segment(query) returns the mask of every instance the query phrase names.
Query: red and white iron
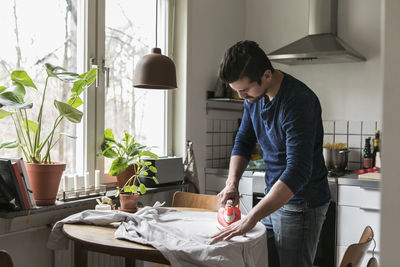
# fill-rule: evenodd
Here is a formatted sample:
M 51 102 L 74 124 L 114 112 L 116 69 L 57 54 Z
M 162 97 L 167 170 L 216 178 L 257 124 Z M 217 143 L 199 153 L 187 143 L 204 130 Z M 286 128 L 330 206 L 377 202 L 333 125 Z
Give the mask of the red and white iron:
M 222 230 L 224 228 L 241 219 L 241 213 L 238 207 L 233 206 L 233 201 L 234 200 L 230 199 L 226 201 L 225 207 L 221 207 L 218 212 L 217 219 L 218 222 L 217 227 Z

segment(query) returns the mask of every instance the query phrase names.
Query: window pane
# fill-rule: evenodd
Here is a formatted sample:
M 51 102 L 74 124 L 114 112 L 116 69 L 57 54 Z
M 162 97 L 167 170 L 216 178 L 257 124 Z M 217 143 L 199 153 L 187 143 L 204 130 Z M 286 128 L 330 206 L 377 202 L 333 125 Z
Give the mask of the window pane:
M 165 137 L 165 90 L 155 90 L 137 89 L 132 87 L 134 69 L 135 65 L 142 56 L 149 53 L 150 49 L 156 45 L 155 36 L 156 10 L 155 1 L 131 0 L 116 0 L 114 1 L 106 1 L 106 42 L 105 46 L 106 64 L 110 69 L 110 81 L 109 86 L 106 90 L 105 119 L 105 128 L 111 128 L 118 139 L 122 138 L 124 129 L 136 137 L 136 141 L 144 145 L 153 147 L 152 151 L 160 155 L 164 155 L 165 147 L 164 143 Z M 159 37 L 157 46 L 163 48 L 164 46 Z M 106 170 L 108 170 L 110 162 L 106 162 Z M 158 37 L 163 30 L 159 27 Z
M 25 70 L 35 83 L 39 91 L 28 90 L 26 98 L 32 100 L 34 104 L 32 110 L 28 110 L 28 119 L 35 121 L 37 117 L 46 76 L 44 64 L 49 63 L 59 66 L 71 71 L 77 72 L 77 65 L 82 61 L 77 59 L 79 47 L 77 41 L 77 17 L 78 13 L 77 0 L 68 1 L 64 0 L 44 0 L 38 1 L 22 0 L 14 1 L 0 1 L 0 15 L 1 19 L 0 34 L 3 40 L 0 51 L 0 85 L 9 85 L 9 76 L 12 71 L 18 69 Z M 53 104 L 54 99 L 65 102 L 72 84 L 64 85 L 54 78 L 49 80 L 45 104 L 43 112 L 42 132 L 41 141 L 46 137 L 53 125 L 58 113 Z M 69 169 L 75 169 L 75 161 L 81 153 L 76 153 L 76 143 L 78 139 L 62 138 L 52 150 L 52 160 L 66 162 Z M 9 140 L 17 140 L 12 120 L 8 117 L 0 120 L 0 143 Z M 56 131 L 83 138 L 76 130 L 77 125 L 68 121 L 63 121 Z M 1 150 L 1 156 L 22 156 L 21 151 L 13 150 Z

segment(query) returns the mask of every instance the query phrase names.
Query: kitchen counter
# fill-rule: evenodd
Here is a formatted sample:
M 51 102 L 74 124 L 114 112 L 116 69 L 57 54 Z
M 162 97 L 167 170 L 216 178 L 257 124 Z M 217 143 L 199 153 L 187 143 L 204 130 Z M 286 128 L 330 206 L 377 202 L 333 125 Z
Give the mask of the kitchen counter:
M 380 181 L 378 180 L 358 179 L 358 178 L 357 174 L 353 173 L 348 173 L 343 176 L 337 177 L 328 177 L 328 181 L 331 182 L 337 182 L 338 185 L 343 185 L 358 186 L 366 188 L 376 189 L 380 189 Z M 218 168 L 206 168 L 204 172 L 208 174 L 221 175 L 228 175 L 228 169 Z M 253 171 L 248 171 L 248 170 L 243 173 L 242 177 L 252 177 L 254 173 Z M 255 172 L 258 173 L 263 173 L 261 172 Z
M 358 175 L 354 173 L 350 173 L 352 174 L 346 174 L 343 176 L 336 178 L 338 183 L 338 185 L 343 185 L 358 186 L 366 188 L 376 189 L 380 189 L 380 180 L 358 179 Z

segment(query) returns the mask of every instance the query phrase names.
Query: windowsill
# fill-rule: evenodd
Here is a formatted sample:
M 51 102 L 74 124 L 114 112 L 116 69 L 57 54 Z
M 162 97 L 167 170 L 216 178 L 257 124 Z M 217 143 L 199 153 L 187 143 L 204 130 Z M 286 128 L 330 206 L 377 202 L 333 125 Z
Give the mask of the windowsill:
M 55 205 L 47 206 L 41 206 L 31 210 L 28 217 L 28 210 L 5 212 L 7 211 L 0 211 L 0 236 L 14 234 L 23 233 L 27 231 L 33 231 L 36 229 L 50 228 L 52 224 L 70 215 L 89 209 L 94 209 L 97 203 L 96 199 L 103 196 L 91 196 L 89 197 L 80 199 L 65 201 L 56 201 Z M 147 192 L 144 196 L 149 195 L 148 197 L 152 198 L 151 195 L 159 192 L 163 192 L 175 190 L 185 190 L 188 184 L 184 184 L 179 184 L 166 185 L 156 188 L 147 188 Z M 106 196 L 112 198 L 115 202 L 119 202 L 114 196 L 117 190 L 113 189 L 106 192 Z M 151 200 L 155 202 L 156 198 Z
M 101 194 L 77 199 L 62 201 L 57 200 L 54 205 L 46 206 L 39 206 L 30 210 L 30 216 L 37 214 L 66 209 L 74 208 L 82 206 L 92 206 L 93 209 L 97 203 L 95 200 L 104 196 L 105 195 Z M 187 186 L 187 184 L 173 184 L 169 185 L 165 185 L 155 188 L 147 188 L 146 194 L 153 194 L 159 192 L 167 191 L 175 189 L 181 189 Z M 0 219 L 10 219 L 23 216 L 28 216 L 28 210 L 21 210 L 19 211 L 0 211 Z M 107 190 L 105 196 L 114 199 L 117 190 L 111 188 L 116 188 L 111 186 L 107 185 Z

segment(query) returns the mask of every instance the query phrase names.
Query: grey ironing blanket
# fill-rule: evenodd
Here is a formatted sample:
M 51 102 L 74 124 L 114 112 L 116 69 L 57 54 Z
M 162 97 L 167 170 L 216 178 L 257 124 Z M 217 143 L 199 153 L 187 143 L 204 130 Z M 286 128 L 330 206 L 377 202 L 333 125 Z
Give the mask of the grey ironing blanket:
M 48 241 L 48 249 L 68 249 L 68 238 L 63 235 L 62 228 L 64 223 L 83 223 L 97 225 L 108 225 L 115 222 L 121 222 L 115 233 L 115 238 L 130 240 L 138 243 L 151 245 L 158 249 L 170 262 L 172 266 L 182 267 L 201 266 L 247 266 L 252 267 L 267 266 L 267 249 L 265 231 L 265 227 L 260 223 L 244 237 L 235 237 L 230 242 L 223 241 L 212 244 L 210 236 L 218 231 L 216 224 L 216 212 L 202 212 L 180 211 L 164 208 L 158 202 L 152 207 L 146 207 L 134 214 L 118 211 L 87 210 L 70 216 L 56 223 L 53 228 Z

